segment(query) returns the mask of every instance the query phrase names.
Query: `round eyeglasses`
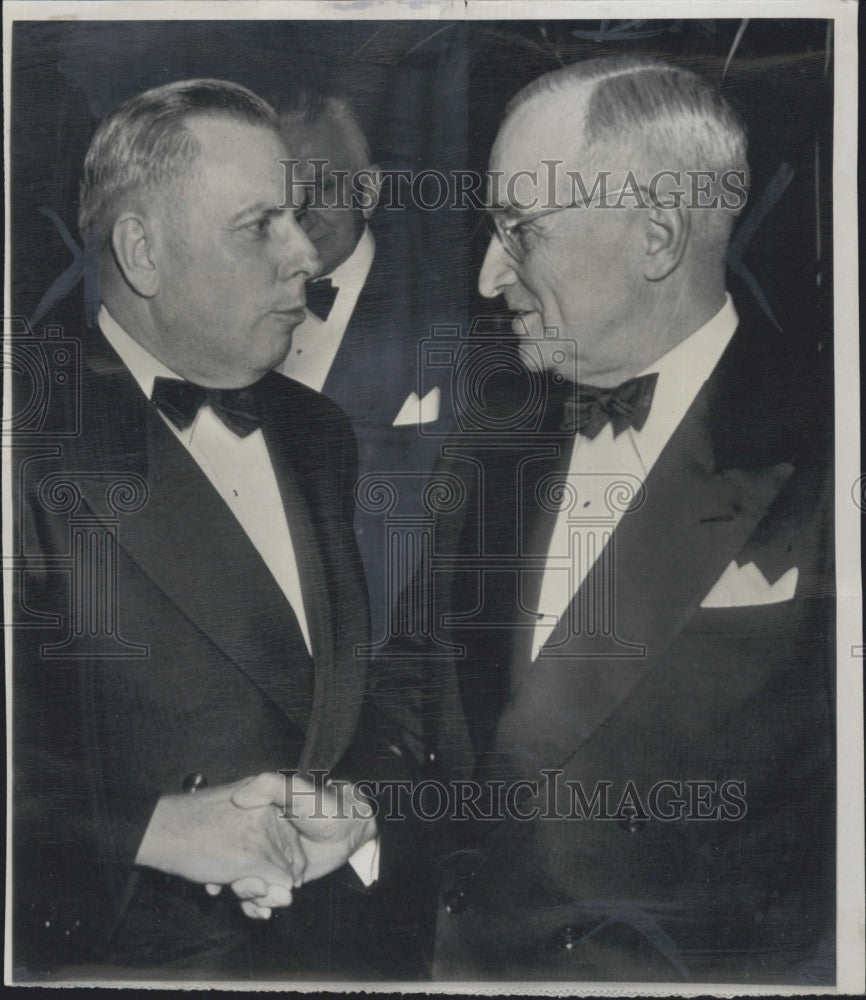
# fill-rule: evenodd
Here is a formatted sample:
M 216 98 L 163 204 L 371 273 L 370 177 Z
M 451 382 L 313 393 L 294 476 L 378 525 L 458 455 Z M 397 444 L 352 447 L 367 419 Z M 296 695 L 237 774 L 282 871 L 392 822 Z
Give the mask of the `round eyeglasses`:
M 529 227 L 539 219 L 555 214 L 570 208 L 583 207 L 579 202 L 568 206 L 562 206 L 525 216 L 506 218 L 501 209 L 489 210 L 486 217 L 486 224 L 488 232 L 491 238 L 498 238 L 507 254 L 518 263 L 523 262 L 530 249 L 530 243 L 528 237 L 530 231 Z
M 498 239 L 509 256 L 518 263 L 522 263 L 530 251 L 532 244 L 528 237 L 532 231 L 530 227 L 540 219 L 574 208 L 591 208 L 595 199 L 588 201 L 582 200 L 527 215 L 506 217 L 504 208 L 487 209 L 486 224 L 490 236 Z M 627 189 L 623 187 L 601 193 L 603 200 L 612 195 L 620 194 Z M 635 190 L 642 193 L 647 189 L 637 185 Z

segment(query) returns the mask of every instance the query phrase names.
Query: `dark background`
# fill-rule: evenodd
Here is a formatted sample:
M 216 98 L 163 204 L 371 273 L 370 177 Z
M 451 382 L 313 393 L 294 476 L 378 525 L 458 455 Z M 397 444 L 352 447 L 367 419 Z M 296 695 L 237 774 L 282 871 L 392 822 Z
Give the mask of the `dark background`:
M 13 33 L 11 110 L 12 312 L 36 320 L 34 327 L 62 318 L 55 303 L 63 298 L 62 314 L 71 322 L 81 318 L 81 281 L 69 292 L 74 272 L 45 294 L 74 260 L 54 221 L 40 210 L 53 210 L 76 241 L 77 187 L 81 164 L 96 124 L 108 109 L 147 87 L 186 77 L 217 76 L 243 83 L 279 107 L 299 82 L 349 95 L 358 112 L 378 163 L 385 168 L 483 170 L 506 103 L 523 85 L 543 72 L 584 58 L 615 53 L 652 53 L 700 72 L 717 83 L 745 121 L 749 132 L 753 190 L 740 224 L 746 226 L 779 169 L 793 168 L 792 180 L 777 199 L 767 202 L 762 221 L 742 252 L 740 267 L 750 272 L 745 285 L 732 274 L 731 285 L 751 308 L 770 312 L 779 326 L 803 347 L 820 349 L 829 363 L 832 322 L 832 23 L 818 20 L 684 20 L 449 22 L 434 21 L 208 22 L 18 22 Z M 444 210 L 407 212 L 408 266 L 416 268 L 420 282 L 432 270 L 453 289 L 454 302 L 465 316 L 492 311 L 475 292 L 475 279 L 488 240 L 478 212 Z

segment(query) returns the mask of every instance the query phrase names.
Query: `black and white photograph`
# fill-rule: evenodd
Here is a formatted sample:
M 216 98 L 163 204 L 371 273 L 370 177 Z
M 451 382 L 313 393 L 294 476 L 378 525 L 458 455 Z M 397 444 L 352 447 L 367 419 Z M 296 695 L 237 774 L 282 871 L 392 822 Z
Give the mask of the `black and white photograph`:
M 863 659 L 860 524 L 866 493 L 860 462 L 857 247 L 857 5 L 839 0 L 716 2 L 207 2 L 14 2 L 4 4 L 5 248 L 2 470 L 7 815 L 5 984 L 524 994 L 860 993 L 864 984 Z

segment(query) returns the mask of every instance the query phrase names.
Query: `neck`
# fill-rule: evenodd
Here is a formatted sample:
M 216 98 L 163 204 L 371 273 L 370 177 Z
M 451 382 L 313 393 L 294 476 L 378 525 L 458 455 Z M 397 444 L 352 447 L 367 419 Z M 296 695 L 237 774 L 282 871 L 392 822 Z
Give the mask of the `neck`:
M 124 294 L 124 290 L 113 287 L 105 281 L 102 288 L 102 302 L 112 317 L 128 336 L 134 340 L 164 365 L 175 370 L 172 359 L 166 356 L 156 335 L 145 300 L 129 294 Z
M 676 284 L 662 283 L 650 301 L 641 322 L 640 340 L 648 346 L 642 356 L 635 358 L 636 374 L 650 365 L 673 349 L 706 324 L 722 307 L 725 301 L 724 270 L 714 280 L 708 275 L 704 275 L 702 280 L 682 280 Z
M 166 335 L 151 313 L 148 299 L 137 296 L 118 294 L 116 289 L 103 288 L 102 302 L 112 317 L 128 336 L 142 347 L 154 358 L 179 377 L 206 388 L 240 388 L 258 381 L 266 372 L 243 371 L 220 372 L 214 370 L 212 363 L 205 350 L 193 350 L 189 344 L 185 353 L 177 349 L 180 345 L 180 338 Z
M 648 364 L 667 353 L 702 327 L 722 308 L 725 300 L 724 288 L 711 295 L 702 295 L 679 299 L 668 303 L 669 311 L 662 308 L 655 310 L 653 318 L 655 328 L 657 349 L 654 357 L 648 360 Z
M 725 292 L 723 284 L 703 285 L 697 288 L 682 282 L 675 284 L 658 283 L 647 290 L 651 293 L 635 306 L 628 317 L 602 335 L 607 348 L 607 357 L 595 367 L 585 359 L 578 367 L 578 380 L 604 389 L 614 387 L 646 370 L 707 323 L 724 306 Z

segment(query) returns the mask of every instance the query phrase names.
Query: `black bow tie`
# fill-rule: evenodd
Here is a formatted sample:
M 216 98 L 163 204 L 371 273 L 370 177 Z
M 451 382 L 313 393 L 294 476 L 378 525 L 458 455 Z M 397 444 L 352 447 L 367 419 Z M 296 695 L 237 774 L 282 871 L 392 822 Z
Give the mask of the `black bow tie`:
M 644 426 L 649 413 L 658 377 L 656 372 L 647 375 L 630 379 L 616 387 L 606 388 L 577 384 L 563 402 L 561 431 L 572 433 L 578 433 L 591 439 L 595 438 L 609 421 L 612 425 L 614 438 L 631 425 L 638 431 Z
M 184 430 L 192 424 L 201 406 L 208 404 L 224 424 L 239 437 L 245 437 L 261 426 L 262 418 L 256 388 L 259 383 L 239 389 L 213 389 L 200 386 L 187 381 L 156 376 L 150 399 L 179 430 Z
M 338 293 L 339 289 L 334 286 L 330 278 L 316 280 L 306 283 L 306 307 L 323 321 L 327 319 Z

